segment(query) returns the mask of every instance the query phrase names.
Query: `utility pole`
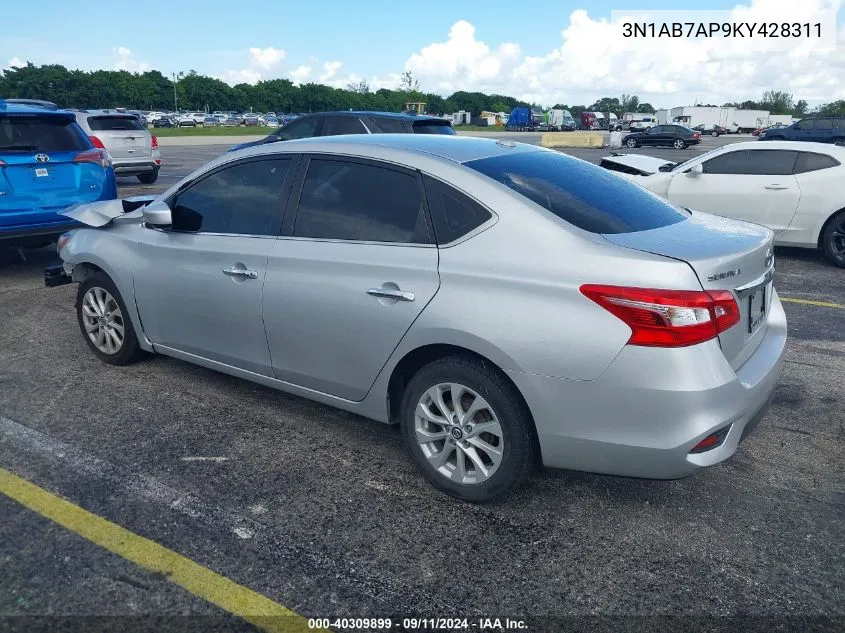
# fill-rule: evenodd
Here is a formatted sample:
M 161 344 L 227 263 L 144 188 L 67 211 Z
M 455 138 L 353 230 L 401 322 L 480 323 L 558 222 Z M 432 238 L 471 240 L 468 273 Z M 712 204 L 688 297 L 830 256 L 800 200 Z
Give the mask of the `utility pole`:
M 174 94 L 174 112 L 178 113 L 178 107 L 177 88 L 176 88 L 178 80 L 183 76 L 183 72 L 177 73 L 172 73 L 173 78 Z

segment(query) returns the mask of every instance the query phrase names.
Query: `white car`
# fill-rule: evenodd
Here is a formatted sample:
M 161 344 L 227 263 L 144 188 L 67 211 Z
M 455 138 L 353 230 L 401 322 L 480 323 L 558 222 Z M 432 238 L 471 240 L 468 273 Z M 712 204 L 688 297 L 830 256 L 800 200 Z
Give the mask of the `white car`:
M 603 158 L 600 165 L 634 181 L 670 201 L 683 207 L 761 224 L 775 230 L 775 244 L 820 249 L 833 264 L 845 268 L 845 189 L 841 186 L 845 178 L 845 147 L 821 143 L 790 141 L 774 141 L 763 143 L 754 141 L 730 144 L 679 164 L 642 155 L 617 154 Z

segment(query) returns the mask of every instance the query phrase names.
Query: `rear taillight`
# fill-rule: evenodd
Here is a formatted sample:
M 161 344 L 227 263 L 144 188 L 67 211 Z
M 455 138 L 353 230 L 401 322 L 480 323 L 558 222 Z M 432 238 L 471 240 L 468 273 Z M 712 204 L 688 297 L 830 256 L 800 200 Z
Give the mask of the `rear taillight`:
M 709 451 L 719 447 L 723 444 L 730 430 L 731 424 L 707 436 L 703 439 L 690 450 L 690 453 L 695 454 Z
M 739 308 L 732 294 L 727 291 L 690 291 L 637 288 L 587 284 L 580 287 L 580 291 L 587 297 L 616 316 L 628 325 L 632 331 L 628 344 L 642 346 L 667 347 L 680 347 L 694 345 L 714 338 L 740 321 Z
M 105 147 L 101 140 L 98 137 L 94 136 L 90 136 L 89 138 L 94 146 L 95 148 L 104 149 L 105 149 Z
M 107 152 L 103 149 L 93 149 L 77 154 L 73 162 L 86 162 L 99 164 L 102 167 L 106 168 L 111 166 L 111 161 Z
M 159 148 L 159 144 L 157 136 L 153 135 L 151 135 L 151 149 L 155 150 Z
M 699 139 L 700 137 L 700 133 L 696 132 L 695 132 L 693 136 L 694 138 Z

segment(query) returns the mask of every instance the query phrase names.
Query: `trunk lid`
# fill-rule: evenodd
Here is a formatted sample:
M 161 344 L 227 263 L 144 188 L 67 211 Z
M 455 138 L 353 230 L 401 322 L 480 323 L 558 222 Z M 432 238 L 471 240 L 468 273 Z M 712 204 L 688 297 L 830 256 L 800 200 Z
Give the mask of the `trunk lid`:
M 762 226 L 693 211 L 689 219 L 660 228 L 632 233 L 604 234 L 604 238 L 619 246 L 669 257 L 685 262 L 694 270 L 704 290 L 726 290 L 732 292 L 737 300 L 741 316 L 739 323 L 719 335 L 719 341 L 726 358 L 736 370 L 755 350 L 765 335 L 772 292 L 772 280 L 774 269 L 773 244 L 773 232 Z

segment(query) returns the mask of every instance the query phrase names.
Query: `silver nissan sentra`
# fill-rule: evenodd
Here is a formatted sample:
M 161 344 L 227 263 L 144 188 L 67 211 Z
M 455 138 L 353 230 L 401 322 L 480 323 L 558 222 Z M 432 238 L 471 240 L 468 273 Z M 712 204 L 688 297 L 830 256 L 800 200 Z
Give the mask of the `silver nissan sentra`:
M 83 338 L 97 357 L 110 364 L 126 365 L 146 352 L 164 354 L 400 426 L 412 457 L 432 485 L 463 500 L 481 502 L 500 496 L 518 486 L 539 459 L 545 466 L 650 478 L 679 478 L 728 458 L 762 415 L 779 379 L 787 334 L 785 314 L 773 285 L 773 234 L 767 228 L 679 208 L 604 169 L 551 150 L 490 139 L 420 135 L 363 135 L 316 138 L 259 146 L 227 154 L 204 166 L 160 196 L 77 205 L 65 214 L 87 225 L 60 238 L 60 263 L 44 272 L 47 285 L 78 282 L 77 315 Z

